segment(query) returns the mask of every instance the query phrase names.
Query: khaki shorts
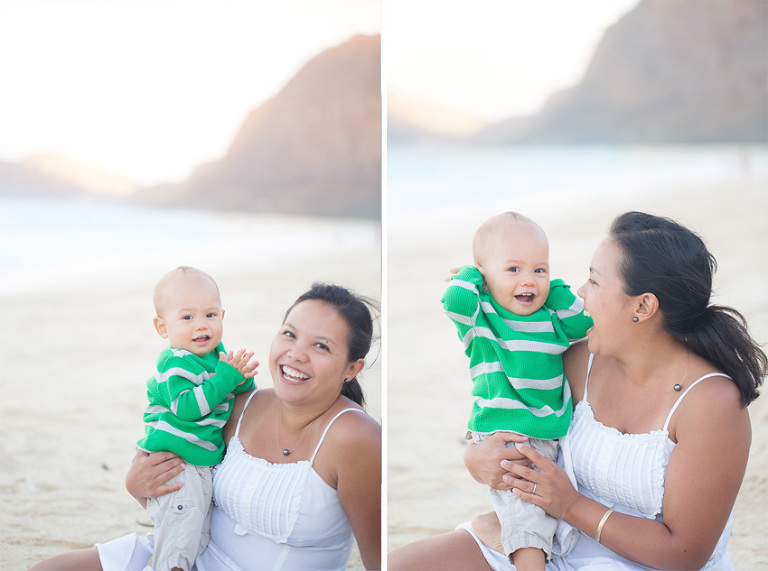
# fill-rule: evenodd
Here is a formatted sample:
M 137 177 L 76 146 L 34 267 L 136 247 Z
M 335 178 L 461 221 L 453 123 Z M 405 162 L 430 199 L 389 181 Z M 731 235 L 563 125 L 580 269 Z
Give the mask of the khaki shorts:
M 203 467 L 186 464 L 183 472 L 169 481 L 169 485 L 181 481 L 184 485 L 178 491 L 155 498 L 149 498 L 147 502 L 147 512 L 154 524 L 154 553 L 152 564 L 153 571 L 169 571 L 175 567 L 187 570 L 191 569 L 196 558 L 207 546 L 210 536 L 210 518 L 212 503 L 212 467 Z
M 546 554 L 546 559 L 550 559 L 553 539 L 557 526 L 557 520 L 548 515 L 542 508 L 518 498 L 511 490 L 499 490 L 489 489 L 491 501 L 501 524 L 501 535 L 502 545 L 507 555 L 511 555 L 515 551 L 521 548 L 530 547 L 542 549 Z M 558 454 L 558 440 L 545 440 L 530 438 L 526 444 L 544 456 L 556 462 Z M 479 442 L 494 433 L 478 433 L 472 432 L 471 439 L 475 442 Z M 510 442 L 507 446 L 512 447 L 516 443 Z

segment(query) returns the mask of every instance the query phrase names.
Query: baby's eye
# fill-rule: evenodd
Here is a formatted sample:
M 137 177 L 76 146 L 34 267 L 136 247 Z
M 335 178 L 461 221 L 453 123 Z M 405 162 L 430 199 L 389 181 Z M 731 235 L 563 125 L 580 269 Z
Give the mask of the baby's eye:
M 547 270 L 544 268 L 539 268 L 535 270 L 535 273 L 540 273 L 542 274 L 547 273 Z
M 218 314 L 214 312 L 210 312 L 205 316 L 208 318 L 213 318 L 217 316 Z
M 190 315 L 185 315 L 181 318 L 185 320 L 191 320 L 192 318 L 192 316 Z
M 517 267 L 509 267 L 507 271 L 514 273 L 515 273 L 519 272 L 519 268 Z

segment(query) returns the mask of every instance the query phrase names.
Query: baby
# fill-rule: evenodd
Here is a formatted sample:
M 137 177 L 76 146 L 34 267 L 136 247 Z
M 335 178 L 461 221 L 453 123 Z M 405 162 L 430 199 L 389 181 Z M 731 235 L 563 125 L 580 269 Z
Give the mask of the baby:
M 562 354 L 569 346 L 570 340 L 584 337 L 593 322 L 584 312 L 583 304 L 562 280 L 550 281 L 548 240 L 543 230 L 531 220 L 517 213 L 509 212 L 492 217 L 482 224 L 475 234 L 473 246 L 475 266 L 464 266 L 452 277 L 442 299 L 444 310 L 456 326 L 469 359 L 475 400 L 468 426 L 468 438 L 478 442 L 493 433 L 503 431 L 529 436 L 528 445 L 543 455 L 556 461 L 558 452 L 558 439 L 566 435 L 572 415 L 571 395 L 563 372 Z M 517 567 L 543 569 L 551 554 L 552 540 L 558 523 L 539 507 L 519 499 L 510 491 L 491 490 L 491 499 L 502 526 L 502 547 Z
M 164 275 L 156 285 L 154 295 L 156 314 L 154 324 L 161 337 L 169 340 L 170 346 L 161 352 L 156 364 L 156 373 L 146 382 L 149 404 L 144 413 L 145 437 L 138 442 L 139 447 L 148 452 L 172 451 L 182 457 L 186 464 L 183 472 L 169 483 L 182 482 L 182 486 L 178 491 L 147 500 L 147 510 L 155 526 L 154 540 L 155 546 L 151 569 L 162 571 L 173 569 L 189 569 L 208 543 L 211 506 L 212 467 L 222 461 L 224 446 L 222 428 L 230 415 L 235 394 L 254 389 L 253 379 L 258 363 L 251 360 L 253 353 L 242 351 L 226 354 L 221 343 L 224 315 L 216 282 L 207 274 L 194 268 L 182 266 Z

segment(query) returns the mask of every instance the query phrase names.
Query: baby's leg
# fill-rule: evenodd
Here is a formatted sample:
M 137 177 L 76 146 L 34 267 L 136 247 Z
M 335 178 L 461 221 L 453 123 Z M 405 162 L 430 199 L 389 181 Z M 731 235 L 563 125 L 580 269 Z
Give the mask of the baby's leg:
M 531 547 L 529 548 L 522 548 L 515 551 L 510 555 L 510 559 L 518 571 L 544 571 L 546 560 L 545 552 L 540 549 Z

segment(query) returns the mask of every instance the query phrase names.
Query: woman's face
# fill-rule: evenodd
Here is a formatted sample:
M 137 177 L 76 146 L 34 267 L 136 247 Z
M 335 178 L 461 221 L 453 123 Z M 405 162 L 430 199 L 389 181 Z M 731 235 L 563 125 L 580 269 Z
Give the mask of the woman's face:
M 321 301 L 307 300 L 298 304 L 291 309 L 271 346 L 269 360 L 275 390 L 280 399 L 290 402 L 312 404 L 316 403 L 330 405 L 340 394 L 344 380 L 353 378 L 362 368 L 362 358 L 352 363 L 348 362 L 348 342 L 350 331 L 348 324 L 335 308 Z
M 632 325 L 633 308 L 630 302 L 631 298 L 624 291 L 624 282 L 618 270 L 623 259 L 623 251 L 616 241 L 609 237 L 600 244 L 592 258 L 589 279 L 576 293 L 584 300 L 585 308 L 593 318 L 595 324 L 587 333 L 589 350 L 593 353 L 608 356 L 615 356 L 617 347 L 621 347 Z

